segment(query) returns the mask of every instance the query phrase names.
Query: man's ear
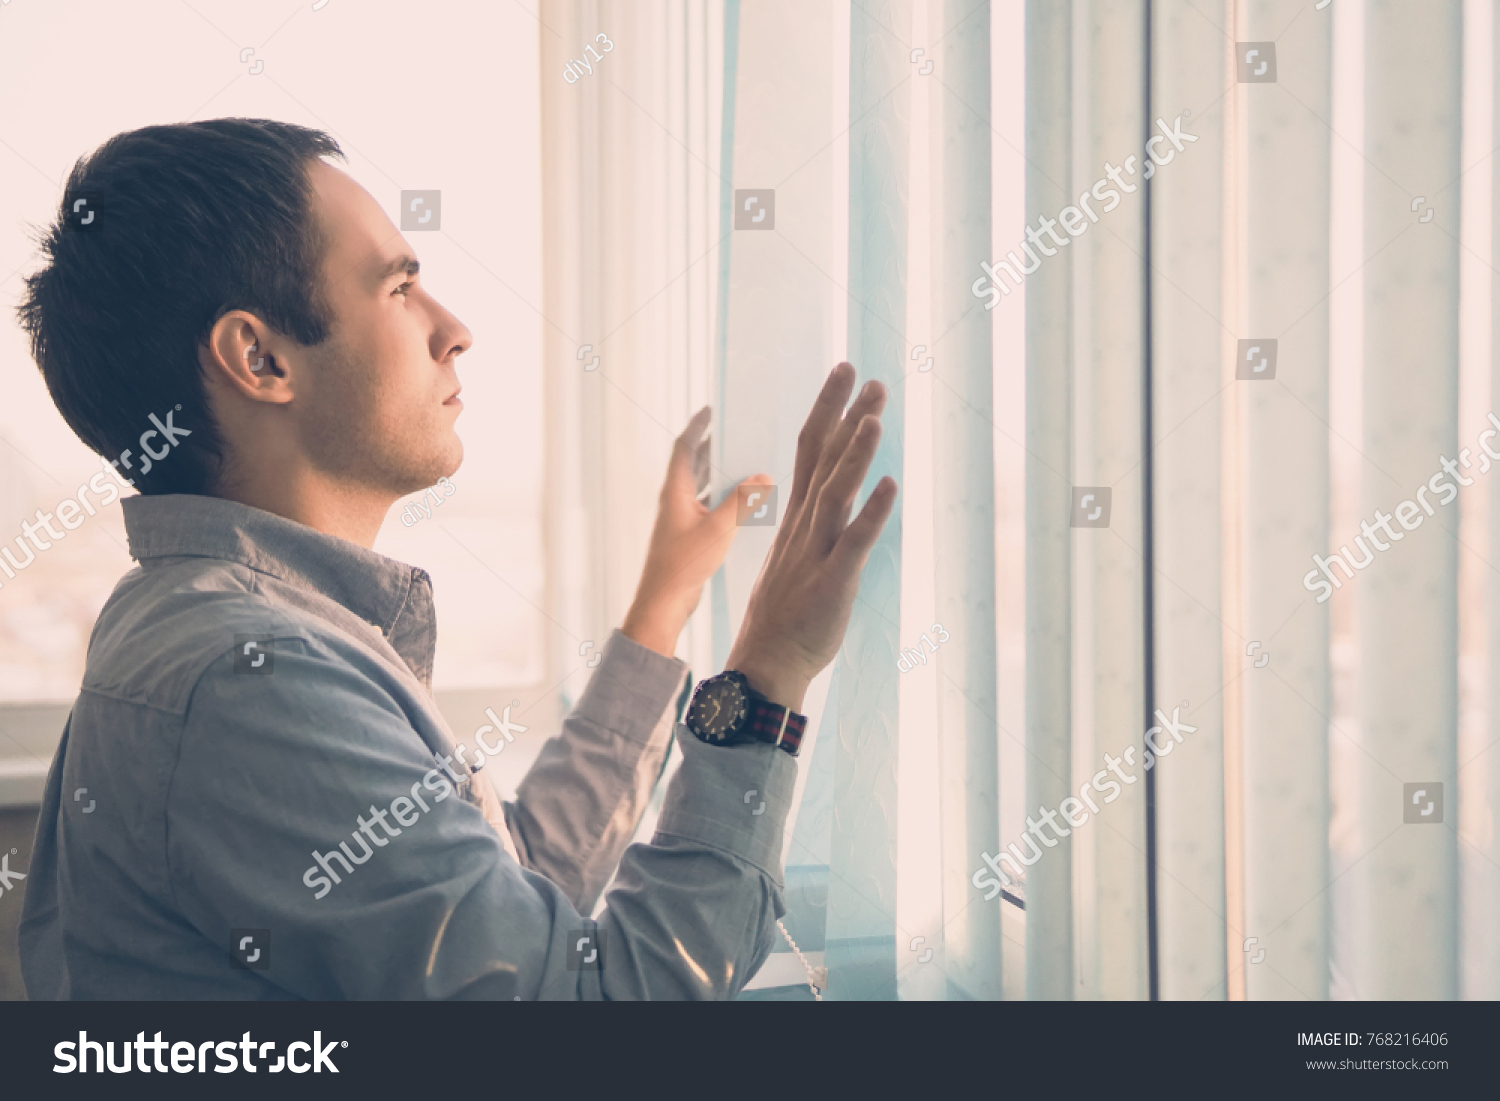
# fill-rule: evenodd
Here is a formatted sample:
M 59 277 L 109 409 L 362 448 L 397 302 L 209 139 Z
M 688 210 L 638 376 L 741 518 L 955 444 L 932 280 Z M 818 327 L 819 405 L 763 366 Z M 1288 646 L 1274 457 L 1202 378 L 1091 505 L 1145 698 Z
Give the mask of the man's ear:
M 253 401 L 284 405 L 293 399 L 295 378 L 291 361 L 296 358 L 293 343 L 282 337 L 256 316 L 245 311 L 235 310 L 224 314 L 214 325 L 205 344 L 200 347 L 200 364 L 212 380 Z

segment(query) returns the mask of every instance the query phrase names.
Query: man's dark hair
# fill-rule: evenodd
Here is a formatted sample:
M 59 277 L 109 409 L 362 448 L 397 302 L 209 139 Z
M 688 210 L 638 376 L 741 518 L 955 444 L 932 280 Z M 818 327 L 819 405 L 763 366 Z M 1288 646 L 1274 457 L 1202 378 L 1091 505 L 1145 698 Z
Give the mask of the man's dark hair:
M 228 118 L 149 127 L 117 135 L 73 166 L 56 222 L 36 238 L 47 264 L 28 277 L 17 313 L 51 397 L 67 423 L 92 450 L 112 460 L 128 447 L 138 454 L 142 434 L 175 409 L 175 426 L 191 431 L 147 474 L 121 468 L 142 493 L 213 494 L 223 458 L 223 440 L 211 417 L 198 353 L 216 321 L 229 310 L 245 309 L 303 345 L 322 344 L 333 322 L 318 269 L 327 243 L 313 210 L 309 163 L 324 155 L 346 159 L 336 140 L 322 131 L 270 120 Z M 93 232 L 71 211 L 80 195 L 99 219 Z

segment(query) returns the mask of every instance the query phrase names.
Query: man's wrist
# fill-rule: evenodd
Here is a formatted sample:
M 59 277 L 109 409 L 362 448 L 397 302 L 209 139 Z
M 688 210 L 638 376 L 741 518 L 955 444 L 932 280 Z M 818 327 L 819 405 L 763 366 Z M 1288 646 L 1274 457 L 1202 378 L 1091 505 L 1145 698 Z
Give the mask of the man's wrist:
M 640 611 L 633 607 L 627 614 L 620 628 L 622 633 L 644 647 L 667 657 L 675 657 L 676 646 L 684 623 L 678 622 L 676 618 L 648 611 Z
M 806 678 L 778 669 L 773 664 L 762 662 L 752 657 L 736 658 L 732 653 L 725 669 L 738 672 L 745 676 L 751 688 L 776 705 L 790 708 L 794 712 L 801 713 L 803 701 L 809 682 Z

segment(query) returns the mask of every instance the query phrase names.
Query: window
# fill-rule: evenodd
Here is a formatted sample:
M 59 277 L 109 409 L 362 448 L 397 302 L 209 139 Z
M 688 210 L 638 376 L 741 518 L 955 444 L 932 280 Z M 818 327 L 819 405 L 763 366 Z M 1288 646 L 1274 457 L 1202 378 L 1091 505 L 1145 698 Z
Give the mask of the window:
M 89 33 L 79 34 L 67 10 L 45 4 L 7 7 L 0 42 L 0 94 L 26 109 L 11 112 L 1 148 L 11 216 L 0 239 L 0 291 L 12 310 L 24 275 L 37 262 L 26 224 L 49 220 L 72 161 L 116 133 L 156 122 L 226 116 L 273 117 L 329 130 L 343 145 L 350 173 L 383 204 L 396 224 L 400 190 L 435 188 L 442 192 L 442 229 L 408 234 L 423 263 L 423 281 L 474 332 L 475 346 L 458 363 L 467 408 L 457 424 L 466 452 L 453 495 L 409 528 L 400 522 L 405 500 L 392 510 L 374 549 L 428 570 L 433 575 L 440 631 L 433 684 L 461 739 L 485 706 L 524 692 L 528 708 L 543 697 L 545 660 L 542 458 L 540 187 L 536 21 L 519 5 L 412 10 L 397 4 L 298 6 L 292 16 L 235 5 L 184 6 L 163 0 L 140 9 L 91 8 Z M 34 776 L 26 791 L 35 791 L 81 677 L 90 628 L 117 580 L 131 567 L 118 504 L 95 515 L 0 589 L 0 701 L 52 704 L 0 713 L 0 757 L 12 756 Z M 0 365 L 7 397 L 0 409 L 0 538 L 12 538 L 38 508 L 49 510 L 100 465 L 60 420 L 12 316 L 0 329 Z M 98 74 L 114 69 L 129 56 L 133 77 L 98 97 Z M 500 104 L 480 128 L 465 105 Z M 551 710 L 541 708 L 531 728 L 545 730 Z

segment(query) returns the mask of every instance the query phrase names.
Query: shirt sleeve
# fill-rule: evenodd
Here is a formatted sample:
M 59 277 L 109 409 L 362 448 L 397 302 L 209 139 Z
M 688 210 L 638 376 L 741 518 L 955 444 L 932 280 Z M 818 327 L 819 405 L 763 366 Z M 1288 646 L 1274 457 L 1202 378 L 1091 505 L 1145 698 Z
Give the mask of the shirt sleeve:
M 562 724 L 561 732 L 546 742 L 516 791 L 516 801 L 505 804 L 506 820 L 522 864 L 541 873 L 563 889 L 575 909 L 590 914 L 639 823 L 664 766 L 674 727 L 673 707 L 681 691 L 687 668 L 680 660 L 660 655 L 615 629 L 602 651 L 602 658 L 583 693 Z
M 482 813 L 435 761 L 394 700 L 342 656 L 314 638 L 278 641 L 272 676 L 235 676 L 230 655 L 212 663 L 198 684 L 184 720 L 167 798 L 167 859 L 174 905 L 206 938 L 227 945 L 231 929 L 268 931 L 270 964 L 261 976 L 290 995 L 311 999 L 665 999 L 733 997 L 765 960 L 781 914 L 781 836 L 795 777 L 794 761 L 770 746 L 708 747 L 690 736 L 679 739 L 685 760 L 667 788 L 659 830 L 650 844 L 628 846 L 598 922 L 582 917 L 567 888 L 513 860 Z M 634 715 L 602 685 L 589 707 L 620 704 L 622 718 L 587 717 L 562 734 L 557 754 L 587 756 L 608 739 L 634 745 L 662 718 L 653 697 Z M 550 840 L 573 802 L 608 786 L 598 765 L 580 770 L 592 778 L 554 799 L 545 828 L 526 839 L 567 877 L 572 843 Z M 608 825 L 635 796 L 616 793 L 614 808 L 598 807 L 594 846 L 617 845 Z M 545 770 L 527 778 L 527 795 L 543 806 Z M 594 873 L 586 840 L 574 892 Z

